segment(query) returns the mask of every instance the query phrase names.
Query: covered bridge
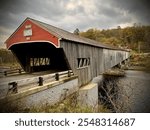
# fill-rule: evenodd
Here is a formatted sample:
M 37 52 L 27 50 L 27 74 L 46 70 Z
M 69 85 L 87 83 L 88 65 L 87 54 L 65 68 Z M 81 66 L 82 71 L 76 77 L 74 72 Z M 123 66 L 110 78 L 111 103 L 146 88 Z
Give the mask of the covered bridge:
M 17 58 L 23 69 L 27 72 L 31 72 L 51 70 L 57 70 L 61 71 L 68 70 L 72 70 L 74 74 L 78 75 L 79 82 L 79 86 L 87 83 L 91 81 L 95 77 L 116 65 L 125 60 L 129 57 L 129 52 L 125 50 L 110 46 L 79 36 L 61 29 L 45 23 L 29 18 L 28 17 L 6 41 L 7 48 L 11 50 Z

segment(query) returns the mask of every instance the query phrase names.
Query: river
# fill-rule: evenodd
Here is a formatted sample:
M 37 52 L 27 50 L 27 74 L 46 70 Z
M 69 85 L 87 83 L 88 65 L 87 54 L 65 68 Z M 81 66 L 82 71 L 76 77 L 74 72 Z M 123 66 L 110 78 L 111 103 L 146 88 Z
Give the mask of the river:
M 99 99 L 101 103 L 113 112 L 126 112 L 141 113 L 145 113 L 150 112 L 150 73 L 142 71 L 128 70 L 126 72 L 125 70 L 125 75 L 120 77 L 121 76 L 116 76 L 104 75 L 103 85 L 100 87 L 99 88 Z
M 150 112 L 150 73 L 142 71 L 128 70 L 126 71 L 125 72 L 125 77 L 119 78 L 118 83 L 119 81 L 118 87 L 124 88 L 123 89 L 123 91 L 127 98 L 124 100 L 129 100 L 125 102 L 127 103 L 125 104 L 128 109 L 127 108 L 126 112 L 133 112 L 137 113 L 138 112 L 142 113 L 146 112 Z

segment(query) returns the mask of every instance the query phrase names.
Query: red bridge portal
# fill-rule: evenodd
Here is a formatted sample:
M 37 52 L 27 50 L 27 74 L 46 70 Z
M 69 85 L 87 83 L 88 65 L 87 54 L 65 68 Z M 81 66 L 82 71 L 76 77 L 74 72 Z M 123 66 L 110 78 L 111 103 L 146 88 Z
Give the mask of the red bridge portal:
M 11 50 L 16 56 L 22 66 L 26 72 L 29 72 L 42 71 L 51 69 L 56 70 L 54 69 L 61 70 L 65 70 L 69 69 L 69 65 L 68 67 L 67 64 L 64 58 L 65 57 L 64 54 L 63 49 L 59 48 L 59 38 L 51 33 L 50 32 L 47 28 L 41 25 L 36 21 L 33 20 L 29 18 L 27 18 L 18 28 L 8 39 L 6 42 L 7 48 Z

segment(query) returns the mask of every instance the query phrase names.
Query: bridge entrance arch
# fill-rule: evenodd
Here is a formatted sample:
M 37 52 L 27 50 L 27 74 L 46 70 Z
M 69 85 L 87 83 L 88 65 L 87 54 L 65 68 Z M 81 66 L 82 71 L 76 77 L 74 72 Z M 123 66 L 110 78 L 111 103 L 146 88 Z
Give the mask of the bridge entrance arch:
M 14 54 L 17 58 L 23 69 L 27 72 L 32 72 L 45 71 L 50 70 L 53 72 L 58 71 L 62 71 L 69 70 L 70 68 L 70 67 L 64 52 L 63 49 L 64 48 L 57 48 L 52 44 L 51 44 L 48 42 L 30 42 L 28 43 L 14 44 L 9 48 Z

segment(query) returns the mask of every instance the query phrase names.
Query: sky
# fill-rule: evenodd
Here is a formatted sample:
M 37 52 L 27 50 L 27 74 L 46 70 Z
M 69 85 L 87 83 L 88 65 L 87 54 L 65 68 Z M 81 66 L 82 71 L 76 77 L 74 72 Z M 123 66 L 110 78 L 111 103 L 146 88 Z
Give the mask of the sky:
M 0 7 L 0 47 L 4 47 L 4 43 L 7 38 L 11 35 L 24 20 L 28 17 L 47 23 L 54 26 L 59 27 L 65 30 L 72 32 L 77 28 L 81 31 L 85 31 L 90 28 L 104 29 L 108 29 L 115 28 L 118 26 L 124 27 L 131 26 L 135 23 L 145 25 L 150 25 L 150 0 L 1 0 Z

